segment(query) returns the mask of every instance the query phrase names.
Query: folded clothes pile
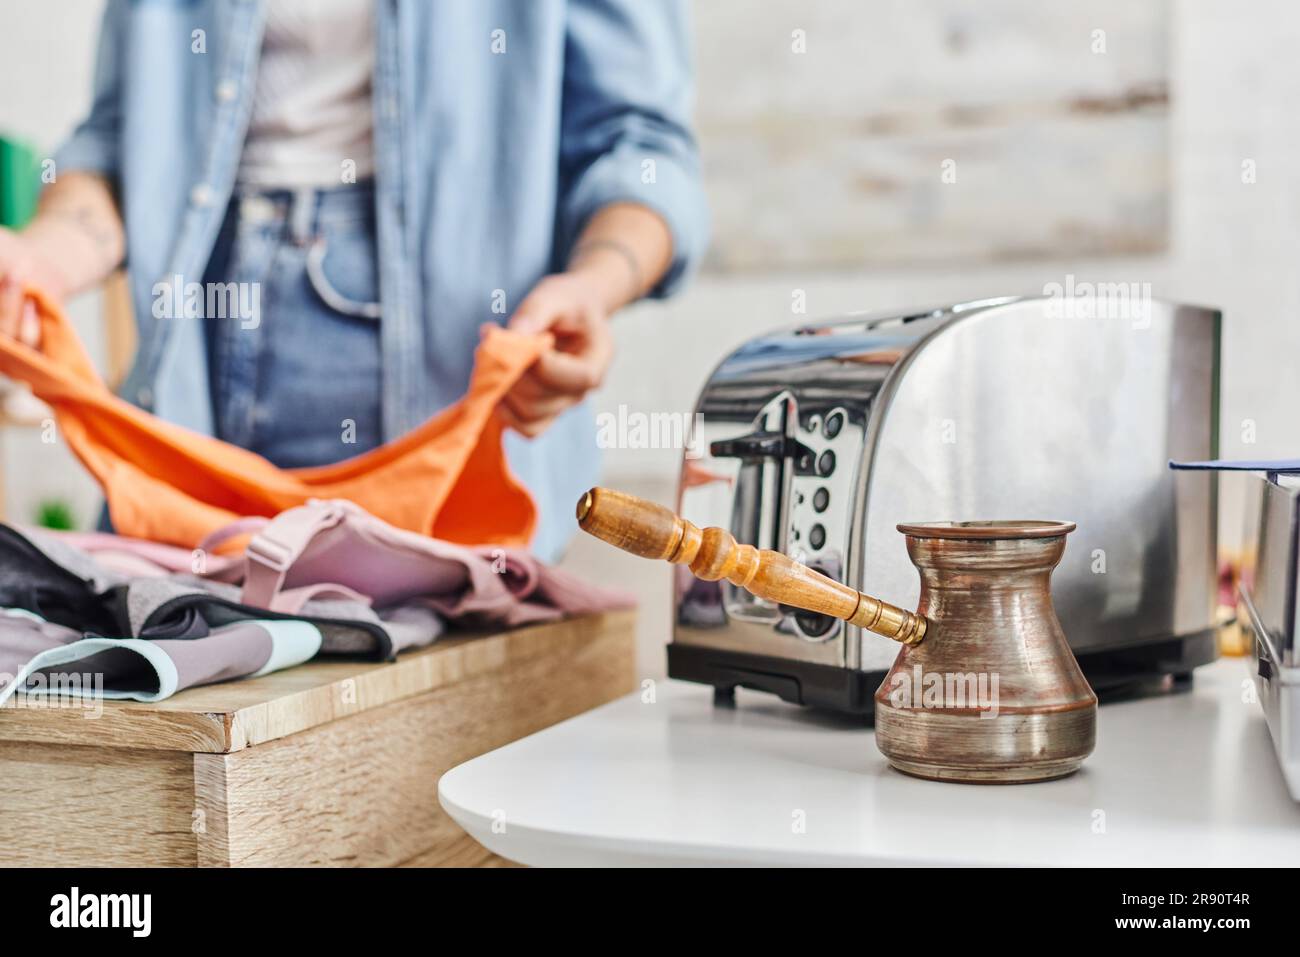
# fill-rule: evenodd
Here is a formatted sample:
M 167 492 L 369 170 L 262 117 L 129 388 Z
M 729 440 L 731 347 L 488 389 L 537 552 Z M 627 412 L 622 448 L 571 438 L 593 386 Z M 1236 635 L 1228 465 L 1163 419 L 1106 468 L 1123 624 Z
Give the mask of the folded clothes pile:
M 193 551 L 109 534 L 74 534 L 27 530 L 0 524 L 0 705 L 21 688 L 32 694 L 79 693 L 82 683 L 59 680 L 60 676 L 95 676 L 93 692 L 109 697 L 156 701 L 193 685 L 263 674 L 304 662 L 319 653 L 365 655 L 382 660 L 437 639 L 449 620 L 463 625 L 506 627 L 631 606 L 631 596 L 592 585 L 541 563 L 525 551 L 497 546 L 464 547 L 395 528 L 346 500 L 312 501 L 270 519 L 244 519 L 218 531 Z M 252 532 L 242 555 L 222 555 L 211 549 Z

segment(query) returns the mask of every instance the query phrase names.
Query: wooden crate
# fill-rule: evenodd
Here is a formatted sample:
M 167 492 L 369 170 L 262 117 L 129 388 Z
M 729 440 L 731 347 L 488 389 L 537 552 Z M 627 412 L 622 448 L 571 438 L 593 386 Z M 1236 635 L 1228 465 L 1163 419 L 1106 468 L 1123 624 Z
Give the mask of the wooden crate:
M 8 707 L 0 712 L 0 865 L 333 866 L 458 866 L 501 863 L 461 831 L 440 808 L 436 794 L 439 775 L 456 764 L 632 691 L 634 686 L 634 614 L 620 612 L 482 636 L 449 638 L 385 664 L 325 659 L 265 677 L 191 689 L 160 703 L 106 702 L 97 718 L 74 708 Z

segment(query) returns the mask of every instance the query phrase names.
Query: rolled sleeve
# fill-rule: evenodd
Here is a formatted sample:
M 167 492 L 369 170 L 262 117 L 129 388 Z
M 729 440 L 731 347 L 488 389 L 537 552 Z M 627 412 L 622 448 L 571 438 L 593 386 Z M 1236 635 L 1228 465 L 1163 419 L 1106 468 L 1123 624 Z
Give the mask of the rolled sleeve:
M 94 71 L 92 104 L 87 116 L 56 151 L 54 156 L 56 173 L 75 170 L 98 173 L 116 181 L 120 168 L 120 136 L 122 109 L 121 97 L 122 85 L 120 38 L 127 12 L 120 0 L 109 0 L 104 9 Z
M 567 257 L 588 219 L 600 208 L 619 201 L 645 205 L 663 218 L 671 233 L 673 253 L 669 269 L 649 295 L 656 297 L 668 296 L 683 282 L 703 256 L 708 240 L 708 217 L 697 146 L 689 124 L 694 88 L 685 3 L 672 0 L 573 0 L 568 5 L 563 109 L 560 150 L 561 190 L 557 225 L 559 250 Z

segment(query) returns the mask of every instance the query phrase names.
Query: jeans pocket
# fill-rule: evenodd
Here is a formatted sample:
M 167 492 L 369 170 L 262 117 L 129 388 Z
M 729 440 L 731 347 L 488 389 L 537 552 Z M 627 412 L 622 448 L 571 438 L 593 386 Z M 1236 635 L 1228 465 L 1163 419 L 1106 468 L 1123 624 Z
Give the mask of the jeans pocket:
M 316 293 L 327 306 L 344 315 L 377 321 L 381 316 L 375 246 L 370 237 L 360 234 L 343 232 L 323 235 L 309 248 L 306 260 L 306 272 L 310 283 Z

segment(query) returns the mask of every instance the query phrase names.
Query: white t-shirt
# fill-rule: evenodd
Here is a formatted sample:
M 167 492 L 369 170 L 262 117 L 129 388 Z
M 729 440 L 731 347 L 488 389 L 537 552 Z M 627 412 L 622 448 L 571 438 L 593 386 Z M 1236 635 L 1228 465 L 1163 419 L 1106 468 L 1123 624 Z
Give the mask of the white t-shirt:
M 240 184 L 280 188 L 333 186 L 372 175 L 374 167 L 372 102 L 371 97 L 374 54 L 374 0 L 269 0 L 251 117 L 238 174 Z

